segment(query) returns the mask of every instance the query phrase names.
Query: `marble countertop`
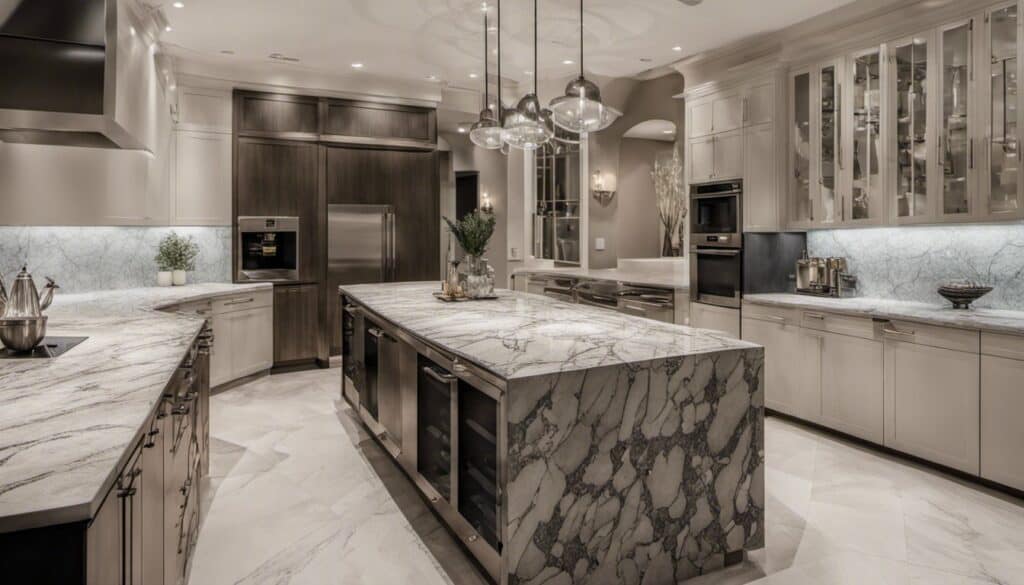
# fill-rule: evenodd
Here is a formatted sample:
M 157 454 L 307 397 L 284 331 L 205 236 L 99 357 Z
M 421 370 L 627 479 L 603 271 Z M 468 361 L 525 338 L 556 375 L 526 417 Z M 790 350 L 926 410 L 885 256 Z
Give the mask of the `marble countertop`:
M 432 297 L 439 285 L 431 282 L 340 286 L 341 291 L 397 326 L 454 354 L 487 369 L 505 380 L 676 357 L 760 347 L 713 331 L 697 329 L 629 316 L 604 309 L 568 303 L 537 295 L 504 290 L 497 291 L 498 299 L 447 304 Z
M 614 281 L 646 286 L 670 288 L 682 291 L 689 290 L 689 274 L 681 274 L 673 272 L 662 274 L 646 271 L 614 268 L 608 269 L 590 269 L 567 267 L 557 267 L 553 268 L 520 268 L 513 271 L 512 275 L 523 274 L 540 274 Z
M 787 293 L 747 295 L 743 296 L 743 303 L 819 310 L 853 315 L 868 316 L 873 318 L 902 320 L 958 328 L 1008 334 L 1024 335 L 1024 311 L 984 309 L 957 310 L 949 306 L 874 298 L 825 298 Z
M 56 296 L 47 312 L 49 336 L 89 336 L 87 340 L 55 359 L 0 360 L 0 532 L 91 518 L 128 447 L 156 405 L 162 393 L 204 323 L 200 317 L 158 311 L 177 304 L 273 287 L 269 284 L 202 284 L 179 287 L 132 289 Z

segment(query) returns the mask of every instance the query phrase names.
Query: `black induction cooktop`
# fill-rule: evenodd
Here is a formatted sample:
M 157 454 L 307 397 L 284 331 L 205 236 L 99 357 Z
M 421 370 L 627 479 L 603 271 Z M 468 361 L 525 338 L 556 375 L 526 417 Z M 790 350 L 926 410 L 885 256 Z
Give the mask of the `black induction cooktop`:
M 89 338 L 85 337 L 45 337 L 39 345 L 31 350 L 23 352 L 18 352 L 5 348 L 0 349 L 0 359 L 23 359 L 38 358 L 49 359 L 58 357 Z

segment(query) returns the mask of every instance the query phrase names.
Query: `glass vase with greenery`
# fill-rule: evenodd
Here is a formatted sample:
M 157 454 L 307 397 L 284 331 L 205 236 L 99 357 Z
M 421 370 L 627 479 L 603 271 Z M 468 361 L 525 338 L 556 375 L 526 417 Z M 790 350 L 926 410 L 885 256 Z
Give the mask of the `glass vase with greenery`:
M 494 280 L 493 273 L 483 258 L 495 229 L 496 221 L 494 215 L 476 209 L 458 221 L 453 221 L 446 217 L 443 218 L 446 223 L 451 234 L 467 254 L 462 264 L 466 271 L 466 284 L 463 288 L 466 296 L 473 297 L 489 296 L 493 292 Z

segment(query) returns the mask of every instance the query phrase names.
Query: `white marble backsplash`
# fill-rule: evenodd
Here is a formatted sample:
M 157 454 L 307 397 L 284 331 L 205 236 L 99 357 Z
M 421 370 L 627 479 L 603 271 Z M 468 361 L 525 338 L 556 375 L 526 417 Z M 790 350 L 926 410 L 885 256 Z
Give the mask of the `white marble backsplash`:
M 53 277 L 61 288 L 62 294 L 103 290 L 156 286 L 157 268 L 154 259 L 159 241 L 171 231 L 194 238 L 200 249 L 195 271 L 189 274 L 189 282 L 231 282 L 231 227 L 0 227 L 0 272 L 8 283 L 24 263 L 39 283 L 45 275 Z
M 979 307 L 1002 309 L 1024 310 L 1024 223 L 989 225 L 923 226 L 894 228 L 812 231 L 807 234 L 809 255 L 822 257 L 843 256 L 848 258 L 851 270 L 859 279 L 859 296 L 946 304 L 936 291 L 939 284 L 958 279 L 974 280 L 994 287 L 993 291 L 974 304 Z

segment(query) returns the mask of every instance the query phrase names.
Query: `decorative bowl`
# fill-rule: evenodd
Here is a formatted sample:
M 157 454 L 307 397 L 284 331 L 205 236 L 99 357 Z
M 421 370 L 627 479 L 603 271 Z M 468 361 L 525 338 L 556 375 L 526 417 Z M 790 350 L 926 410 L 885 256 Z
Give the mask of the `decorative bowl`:
M 47 319 L 46 315 L 38 317 L 14 318 L 0 319 L 0 341 L 6 349 L 16 352 L 25 352 L 33 349 L 45 338 Z
M 954 309 L 969 309 L 972 302 L 992 291 L 992 287 L 983 285 L 970 281 L 963 281 L 944 284 L 939 287 L 937 293 L 952 303 Z

